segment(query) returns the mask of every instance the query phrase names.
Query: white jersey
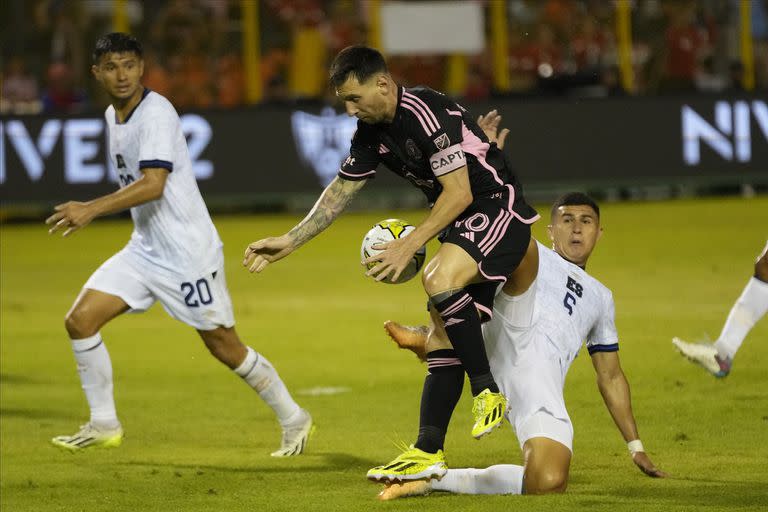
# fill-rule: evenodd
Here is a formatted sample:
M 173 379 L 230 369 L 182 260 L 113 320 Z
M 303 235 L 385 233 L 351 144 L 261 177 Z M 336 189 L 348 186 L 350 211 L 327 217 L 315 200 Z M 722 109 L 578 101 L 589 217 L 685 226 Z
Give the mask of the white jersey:
M 534 340 L 548 345 L 547 352 L 560 359 L 565 373 L 585 341 L 590 353 L 618 350 L 618 336 L 615 326 L 615 306 L 610 290 L 575 264 L 569 262 L 550 249 L 538 243 L 539 259 L 538 275 L 534 283 L 526 293 L 518 297 L 511 297 L 499 291 L 495 300 L 493 319 L 486 324 L 486 337 L 501 337 L 510 340 Z M 515 364 L 515 359 L 525 351 L 523 346 L 503 348 L 509 363 Z M 524 332 L 533 332 L 533 336 L 518 336 Z
M 179 117 L 171 103 L 161 95 L 146 89 L 140 102 L 122 124 L 118 123 L 113 105 L 107 108 L 105 114 L 108 130 L 110 160 L 118 174 L 121 188 L 142 177 L 142 168 L 164 168 L 169 170 L 162 198 L 131 208 L 134 230 L 127 248 L 139 255 L 161 272 L 193 275 L 218 268 L 222 244 L 199 191 L 193 172 L 185 137 L 182 132 Z
M 538 243 L 539 265 L 537 278 L 526 292 L 518 296 L 508 296 L 499 289 L 494 301 L 493 318 L 482 326 L 491 370 L 502 392 L 510 402 L 507 417 L 515 429 L 521 448 L 528 439 L 535 437 L 546 437 L 559 442 L 572 450 L 573 427 L 564 402 L 563 389 L 568 369 L 585 341 L 590 353 L 618 350 L 618 340 L 614 320 L 614 305 L 611 292 L 583 270 L 542 245 Z

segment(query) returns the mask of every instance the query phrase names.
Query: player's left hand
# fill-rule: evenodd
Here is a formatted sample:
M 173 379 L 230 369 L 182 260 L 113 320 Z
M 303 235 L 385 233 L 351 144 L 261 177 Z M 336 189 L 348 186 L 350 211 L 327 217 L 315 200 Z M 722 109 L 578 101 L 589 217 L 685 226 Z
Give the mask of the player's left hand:
M 62 236 L 66 237 L 75 231 L 84 227 L 92 221 L 95 215 L 88 203 L 71 201 L 55 206 L 55 213 L 46 219 L 46 224 L 52 226 L 49 230 L 49 234 L 53 234 L 61 229 L 65 229 Z
M 655 478 L 664 478 L 668 476 L 667 474 L 656 467 L 645 452 L 637 452 L 632 455 L 632 459 L 636 466 L 644 473 L 650 477 Z
M 368 271 L 365 275 L 372 277 L 377 281 L 381 281 L 389 276 L 391 281 L 395 282 L 411 260 L 418 248 L 413 248 L 409 241 L 409 237 L 405 237 L 387 242 L 378 244 L 372 246 L 373 249 L 381 250 L 383 251 L 362 261 L 363 264 L 379 262 L 375 266 Z

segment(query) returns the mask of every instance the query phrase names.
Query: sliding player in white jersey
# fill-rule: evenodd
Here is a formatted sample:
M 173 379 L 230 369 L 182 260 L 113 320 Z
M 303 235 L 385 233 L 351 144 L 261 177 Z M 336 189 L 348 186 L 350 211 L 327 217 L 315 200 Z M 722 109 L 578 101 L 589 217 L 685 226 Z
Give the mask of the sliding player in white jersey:
M 311 416 L 294 401 L 280 377 L 266 358 L 241 342 L 235 330 L 232 306 L 224 275 L 223 246 L 198 189 L 179 117 L 168 99 L 143 87 L 140 82 L 143 71 L 142 48 L 139 42 L 127 34 L 111 33 L 96 42 L 92 72 L 112 100 L 105 113 L 108 130 L 109 156 L 119 176 L 120 190 L 87 202 L 70 201 L 55 207 L 56 212 L 47 219 L 51 234 L 62 229 L 65 236 L 85 226 L 94 218 L 130 208 L 135 228 L 127 245 L 103 264 L 87 281 L 65 318 L 65 326 L 70 337 L 81 381 L 90 409 L 90 419 L 76 434 L 53 437 L 53 445 L 73 451 L 91 447 L 112 447 L 121 445 L 124 434 L 115 409 L 111 361 L 100 332 L 101 326 L 126 311 L 145 311 L 158 300 L 171 316 L 195 328 L 211 353 L 249 384 L 276 414 L 283 430 L 282 444 L 273 456 L 297 455 L 303 451 L 313 427 Z
M 628 384 L 619 364 L 612 297 L 610 291 L 583 271 L 601 232 L 598 206 L 587 196 L 578 193 L 564 195 L 553 206 L 549 234 L 557 255 L 537 243 L 537 267 L 528 281 L 509 282 L 497 293 L 492 320 L 483 327 L 493 372 L 497 372 L 510 404 L 507 417 L 515 429 L 524 455 L 525 465 L 498 465 L 483 469 L 431 468 L 444 476 L 439 480 L 415 480 L 389 483 L 378 497 L 385 500 L 440 491 L 473 494 L 538 494 L 565 491 L 572 450 L 573 429 L 563 400 L 563 387 L 565 375 L 582 342 L 586 339 L 598 377 L 598 385 L 607 407 L 628 445 L 634 463 L 650 477 L 664 477 L 647 456 L 639 439 L 631 407 Z M 423 361 L 428 350 L 445 345 L 445 336 L 438 327 L 408 327 L 387 321 L 386 330 L 401 348 L 411 349 Z M 508 130 L 497 131 L 501 118 L 495 110 L 477 120 L 490 140 L 503 147 Z M 552 334 L 556 332 L 560 334 L 553 343 Z M 432 464 L 432 460 L 427 456 L 424 464 Z
M 386 500 L 438 491 L 472 494 L 536 494 L 562 492 L 566 489 L 572 451 L 573 429 L 564 401 L 563 388 L 566 374 L 585 339 L 597 376 L 598 386 L 608 409 L 628 446 L 633 462 L 648 476 L 661 477 L 666 475 L 656 468 L 644 451 L 632 412 L 629 386 L 619 364 L 618 337 L 614 323 L 614 304 L 610 290 L 585 272 L 584 267 L 601 233 L 598 206 L 584 194 L 572 193 L 562 197 L 554 204 L 549 232 L 556 252 L 538 244 L 538 270 L 532 283 L 509 282 L 496 293 L 493 318 L 484 325 L 485 340 L 492 371 L 509 402 L 507 417 L 514 428 L 525 459 L 525 466 L 502 464 L 483 469 L 444 469 L 440 479 L 403 481 L 388 484 L 379 497 Z M 426 328 L 407 328 L 388 321 L 386 330 L 401 347 L 410 348 L 422 358 L 427 345 L 443 345 L 442 334 L 433 329 L 427 336 Z
M 727 376 L 730 372 L 733 359 L 747 335 L 759 320 L 768 313 L 768 242 L 755 263 L 753 275 L 732 307 L 720 334 L 717 340 L 712 344 L 694 343 L 689 343 L 677 337 L 673 338 L 672 342 L 681 354 L 693 362 L 697 363 L 714 376 L 720 378 Z

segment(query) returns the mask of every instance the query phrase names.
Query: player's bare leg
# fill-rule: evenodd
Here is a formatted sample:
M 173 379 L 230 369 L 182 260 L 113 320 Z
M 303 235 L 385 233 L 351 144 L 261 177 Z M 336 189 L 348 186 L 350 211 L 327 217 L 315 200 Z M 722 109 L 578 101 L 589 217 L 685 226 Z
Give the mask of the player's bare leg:
M 540 494 L 561 493 L 566 490 L 571 457 L 571 451 L 564 445 L 551 439 L 542 437 L 535 437 L 526 441 L 523 448 L 525 464 L 523 494 Z
M 123 437 L 123 430 L 117 417 L 113 394 L 112 367 L 110 357 L 99 332 L 101 328 L 112 319 L 128 310 L 129 306 L 120 297 L 90 289 L 82 289 L 65 318 L 65 327 L 69 335 L 77 364 L 77 368 L 90 410 L 90 419 L 76 434 L 57 436 L 51 440 L 55 446 L 73 451 L 91 447 L 115 447 L 121 444 Z
M 197 330 L 211 354 L 231 369 L 253 388 L 277 416 L 283 431 L 281 445 L 272 455 L 278 457 L 298 455 L 303 452 L 314 429 L 312 416 L 295 402 L 275 369 L 265 357 L 242 343 L 234 327 L 221 327 L 211 330 Z
M 83 288 L 65 317 L 65 328 L 72 339 L 86 338 L 95 335 L 108 322 L 128 310 L 129 306 L 119 297 L 96 290 Z
M 525 255 L 516 268 L 509 277 L 502 290 L 508 295 L 513 296 L 517 296 L 526 292 L 536 279 L 538 274 L 539 260 L 538 247 L 535 239 L 531 238 Z

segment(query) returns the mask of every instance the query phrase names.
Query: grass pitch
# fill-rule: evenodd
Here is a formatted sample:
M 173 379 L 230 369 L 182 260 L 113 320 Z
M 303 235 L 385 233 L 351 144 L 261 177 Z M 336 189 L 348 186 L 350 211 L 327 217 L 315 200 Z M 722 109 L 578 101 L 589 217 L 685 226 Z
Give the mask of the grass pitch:
M 462 496 L 442 494 L 387 503 L 374 500 L 379 487 L 365 480 L 365 471 L 396 456 L 395 440 L 415 441 L 420 391 L 426 369 L 413 356 L 393 348 L 380 327 L 386 318 L 415 323 L 426 321 L 425 300 L 417 280 L 397 287 L 367 281 L 358 263 L 359 241 L 371 224 L 394 213 L 346 214 L 327 232 L 294 255 L 254 277 L 239 266 L 247 242 L 289 229 L 298 216 L 219 217 L 214 219 L 225 242 L 228 280 L 241 337 L 272 361 L 300 403 L 313 413 L 319 428 L 305 455 L 280 461 L 267 455 L 279 444 L 280 431 L 270 411 L 247 386 L 208 354 L 192 329 L 169 318 L 159 306 L 142 315 L 124 315 L 102 330 L 113 361 L 118 411 L 127 434 L 120 449 L 68 454 L 49 445 L 51 436 L 73 432 L 88 416 L 62 319 L 89 273 L 125 243 L 132 228 L 127 220 L 98 221 L 70 239 L 49 238 L 44 225 L 7 225 L 0 228 L 1 287 L 0 364 L 0 509 L 6 511 L 400 510 L 540 510 L 544 508 L 606 510 L 766 510 L 768 498 L 768 321 L 764 318 L 745 340 L 730 377 L 719 382 L 680 357 L 669 342 L 674 334 L 690 340 L 717 336 L 731 306 L 752 273 L 754 259 L 765 244 L 768 198 L 705 200 L 603 205 L 604 235 L 588 269 L 614 291 L 623 366 L 632 386 L 634 408 L 642 439 L 652 459 L 672 476 L 664 481 L 647 478 L 634 467 L 598 393 L 586 351 L 575 361 L 566 384 L 566 401 L 575 426 L 575 453 L 567 495 L 546 497 Z M 482 441 L 470 439 L 470 401 L 466 392 L 454 417 L 446 449 L 451 467 L 522 462 L 517 443 L 508 425 Z M 418 223 L 425 212 L 396 212 L 398 216 Z M 546 222 L 540 221 L 533 231 L 544 241 Z M 342 388 L 339 394 L 316 394 L 320 388 Z

